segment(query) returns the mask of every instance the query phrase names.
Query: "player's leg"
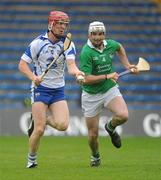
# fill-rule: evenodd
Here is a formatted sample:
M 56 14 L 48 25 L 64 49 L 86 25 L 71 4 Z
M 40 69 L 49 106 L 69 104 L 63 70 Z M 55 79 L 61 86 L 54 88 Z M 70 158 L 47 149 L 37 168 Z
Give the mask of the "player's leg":
M 30 137 L 34 129 L 34 122 L 33 117 L 31 112 L 30 121 L 30 122 L 27 132 L 29 137 Z
M 97 115 L 93 117 L 86 117 L 86 121 L 88 132 L 88 140 L 89 146 L 91 150 L 91 161 L 90 165 L 93 166 L 98 166 L 100 165 L 100 161 L 99 146 L 98 136 L 99 122 L 99 115 Z
M 90 165 L 93 166 L 99 166 L 101 162 L 99 151 L 98 133 L 99 125 L 99 115 L 102 111 L 104 102 L 104 96 L 103 98 L 102 94 L 97 94 L 93 95 L 86 93 L 88 92 L 83 91 L 82 96 L 82 110 L 84 114 L 84 118 L 85 117 L 88 130 L 88 140 L 91 151 L 91 158 Z
M 51 114 L 51 115 L 47 117 L 47 124 L 60 131 L 64 131 L 68 128 L 69 122 L 69 111 L 67 103 L 65 100 L 61 100 L 61 101 L 56 102 L 50 105 L 49 110 L 50 108 Z
M 113 127 L 117 127 L 117 126 L 122 124 L 126 122 L 128 119 L 128 109 L 126 104 L 123 98 L 124 97 L 119 96 L 117 97 L 116 97 L 113 99 L 111 101 L 107 106 L 108 109 L 114 114 L 113 118 L 111 122 L 111 124 Z
M 113 117 L 111 121 L 107 124 L 106 123 L 105 128 L 108 132 L 111 137 L 112 143 L 113 143 L 115 147 L 120 148 L 121 146 L 121 141 L 120 137 L 116 131 L 115 130 L 116 127 L 124 123 L 128 120 L 128 111 L 127 106 L 123 98 L 121 97 L 123 96 L 117 96 L 111 100 L 107 105 L 107 108 L 113 113 Z
M 32 114 L 34 122 L 34 128 L 32 133 L 29 139 L 29 147 L 28 162 L 27 167 L 30 168 L 35 167 L 37 164 L 36 160 L 37 156 L 37 151 L 39 146 L 40 140 L 44 132 L 46 124 L 46 113 L 48 106 L 41 102 L 34 102 L 32 106 Z

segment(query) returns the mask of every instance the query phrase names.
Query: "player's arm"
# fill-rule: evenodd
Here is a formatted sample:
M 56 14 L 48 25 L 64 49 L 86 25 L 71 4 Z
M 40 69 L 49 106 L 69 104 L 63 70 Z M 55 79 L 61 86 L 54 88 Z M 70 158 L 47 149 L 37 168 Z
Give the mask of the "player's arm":
M 76 64 L 74 59 L 68 59 L 67 61 L 67 65 L 68 73 L 77 77 L 80 75 L 84 76 L 84 73 L 78 69 L 77 65 Z
M 118 73 L 114 72 L 113 73 L 100 75 L 85 75 L 84 85 L 85 84 L 94 84 L 104 80 L 111 79 L 114 81 L 117 81 L 118 77 Z
M 66 58 L 68 73 L 75 76 L 76 78 L 80 75 L 84 76 L 84 73 L 81 71 L 79 69 L 76 64 L 75 59 L 76 55 L 76 51 L 75 46 L 73 42 L 71 42 L 70 46 L 64 53 Z
M 136 65 L 132 64 L 131 65 L 126 54 L 126 52 L 123 46 L 120 44 L 120 47 L 117 52 L 118 55 L 120 60 L 126 69 L 133 69 L 134 73 L 137 73 L 137 69 Z
M 21 72 L 32 81 L 34 82 L 34 84 L 38 85 L 42 82 L 41 81 L 40 77 L 39 77 L 35 75 L 34 75 L 29 66 L 27 62 L 22 59 L 21 59 L 19 63 L 18 67 L 20 71 Z
M 40 77 L 35 75 L 31 70 L 29 66 L 29 65 L 33 60 L 33 59 L 37 57 L 37 53 L 38 53 L 40 49 L 37 48 L 39 42 L 38 40 L 36 41 L 32 41 L 28 47 L 27 48 L 25 52 L 21 57 L 21 59 L 19 63 L 18 67 L 20 71 L 21 72 L 28 78 L 36 85 L 39 85 L 41 83 L 41 79 Z

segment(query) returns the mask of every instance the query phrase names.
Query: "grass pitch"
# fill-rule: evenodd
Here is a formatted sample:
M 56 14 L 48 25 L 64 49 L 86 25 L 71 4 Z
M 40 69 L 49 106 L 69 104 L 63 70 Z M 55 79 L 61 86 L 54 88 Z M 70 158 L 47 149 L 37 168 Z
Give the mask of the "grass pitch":
M 99 139 L 100 145 L 100 152 L 102 160 L 101 166 L 92 168 L 89 165 L 90 152 L 88 146 L 87 137 L 44 137 L 42 138 L 38 156 L 38 168 L 32 169 L 26 169 L 26 160 L 28 149 L 27 147 L 28 143 L 28 137 L 0 137 L 0 180 L 25 180 L 29 179 L 34 180 L 78 180 L 159 180 L 161 177 L 161 138 L 137 137 L 122 138 L 122 143 L 123 145 L 121 149 L 117 149 L 113 147 L 110 141 L 109 137 L 102 137 Z

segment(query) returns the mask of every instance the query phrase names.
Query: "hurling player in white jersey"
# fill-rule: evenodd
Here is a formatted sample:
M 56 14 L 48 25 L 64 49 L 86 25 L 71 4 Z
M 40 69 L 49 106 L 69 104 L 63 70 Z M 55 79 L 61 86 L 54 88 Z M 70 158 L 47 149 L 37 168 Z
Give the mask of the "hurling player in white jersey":
M 36 88 L 33 86 L 31 89 L 32 111 L 32 120 L 30 126 L 28 130 L 29 140 L 29 150 L 28 157 L 27 168 L 32 168 L 37 166 L 37 153 L 41 137 L 43 136 L 46 125 L 49 125 L 56 129 L 61 131 L 65 131 L 68 127 L 69 121 L 69 112 L 67 103 L 65 99 L 64 90 L 65 83 L 64 78 L 64 69 L 67 64 L 68 73 L 77 77 L 80 75 L 84 76 L 84 73 L 79 70 L 76 65 L 75 61 L 75 57 L 76 53 L 73 41 L 70 46 L 60 57 L 53 65 L 45 76 L 43 80 L 41 80 L 41 75 L 46 69 L 48 65 L 52 62 L 53 58 L 59 54 L 63 48 L 63 44 L 65 39 L 65 33 L 68 27 L 69 22 L 69 18 L 67 14 L 63 12 L 59 11 L 51 11 L 49 15 L 48 22 L 48 31 L 42 35 L 33 40 L 24 53 L 21 58 L 19 65 L 19 70 L 24 74 L 32 81 Z M 34 66 L 34 71 L 33 73 L 29 65 L 32 62 Z M 47 116 L 47 111 L 50 110 L 51 114 L 50 116 Z

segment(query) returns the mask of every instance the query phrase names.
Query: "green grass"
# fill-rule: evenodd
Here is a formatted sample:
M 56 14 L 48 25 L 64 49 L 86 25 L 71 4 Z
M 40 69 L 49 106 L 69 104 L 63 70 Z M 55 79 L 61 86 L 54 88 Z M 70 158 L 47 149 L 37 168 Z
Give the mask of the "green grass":
M 98 140 L 100 140 L 100 151 L 102 159 L 102 165 L 97 168 L 93 168 L 89 167 L 89 159 L 90 153 L 87 142 L 87 137 L 44 137 L 42 138 L 38 156 L 38 161 L 39 165 L 38 168 L 32 169 L 25 169 L 26 162 L 28 139 L 27 137 L 0 137 L 0 179 L 3 180 L 73 180 L 157 180 L 161 179 L 161 138 L 137 137 L 122 138 L 123 147 L 119 149 L 114 148 L 110 142 L 109 138 L 102 137 Z

